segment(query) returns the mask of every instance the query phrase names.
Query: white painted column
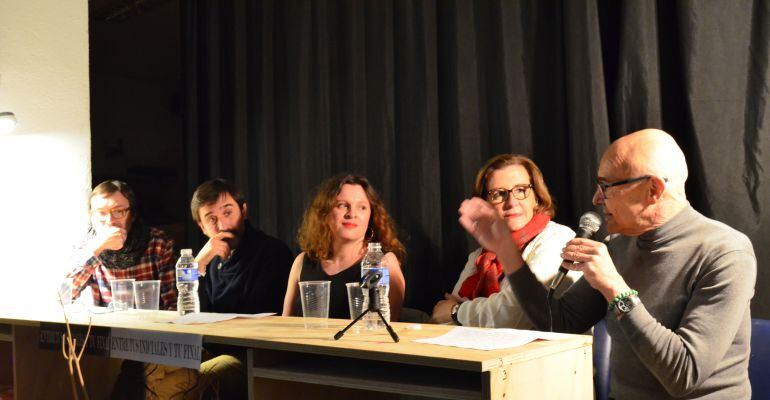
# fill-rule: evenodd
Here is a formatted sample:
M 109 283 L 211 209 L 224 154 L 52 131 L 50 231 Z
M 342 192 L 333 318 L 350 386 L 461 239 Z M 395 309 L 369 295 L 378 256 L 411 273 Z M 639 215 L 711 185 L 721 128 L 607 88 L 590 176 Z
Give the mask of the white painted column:
M 90 140 L 88 6 L 87 0 L 1 0 L 0 5 L 0 111 L 14 112 L 19 123 L 12 135 L 0 137 L 0 301 L 43 302 L 55 298 L 54 287 L 70 267 L 67 262 L 75 243 L 81 240 L 87 226 L 87 198 L 91 182 Z

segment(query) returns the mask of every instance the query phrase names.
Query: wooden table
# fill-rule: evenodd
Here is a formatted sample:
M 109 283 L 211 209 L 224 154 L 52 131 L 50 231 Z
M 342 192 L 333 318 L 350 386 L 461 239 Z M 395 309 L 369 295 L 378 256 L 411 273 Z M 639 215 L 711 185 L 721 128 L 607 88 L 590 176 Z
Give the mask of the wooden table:
M 305 330 L 302 318 L 270 317 L 259 319 L 239 319 L 206 325 L 178 325 L 154 322 L 148 316 L 125 313 L 92 315 L 88 312 L 70 313 L 70 323 L 87 324 L 90 316 L 94 326 L 113 327 L 204 335 L 204 342 L 242 346 L 248 349 L 251 398 L 297 398 L 298 391 L 304 398 L 361 398 L 361 391 L 368 391 L 366 398 L 409 398 L 419 396 L 447 399 L 509 399 L 514 398 L 593 399 L 591 336 L 575 335 L 556 341 L 538 341 L 519 347 L 493 351 L 481 351 L 415 343 L 415 339 L 439 336 L 453 327 L 440 325 L 393 323 L 401 339 L 400 343 L 393 343 L 385 331 L 355 333 L 351 330 L 338 342 L 332 336 L 347 324 L 347 320 L 329 320 L 327 328 Z M 55 398 L 69 395 L 69 384 L 66 379 L 65 362 L 59 352 L 39 349 L 37 343 L 40 322 L 64 322 L 60 311 L 55 306 L 34 310 L 0 306 L 0 324 L 5 324 L 3 340 L 12 342 L 15 395 L 17 399 Z M 114 381 L 120 361 L 93 356 L 83 361 L 90 398 L 105 398 Z M 167 317 L 166 312 L 159 312 L 157 319 Z

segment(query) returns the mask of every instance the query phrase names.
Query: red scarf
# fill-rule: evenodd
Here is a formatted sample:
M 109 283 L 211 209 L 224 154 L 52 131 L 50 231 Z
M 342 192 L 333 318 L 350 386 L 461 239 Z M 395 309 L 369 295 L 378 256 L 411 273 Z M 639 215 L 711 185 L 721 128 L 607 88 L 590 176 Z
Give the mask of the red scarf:
M 499 292 L 499 282 L 503 275 L 503 267 L 499 262 L 495 253 L 484 249 L 475 261 L 476 272 L 470 276 L 463 282 L 459 291 L 459 296 L 470 300 L 479 297 L 489 297 L 491 294 Z M 512 239 L 518 248 L 522 251 L 527 244 L 544 230 L 550 220 L 550 216 L 543 213 L 537 213 L 522 229 L 512 232 Z

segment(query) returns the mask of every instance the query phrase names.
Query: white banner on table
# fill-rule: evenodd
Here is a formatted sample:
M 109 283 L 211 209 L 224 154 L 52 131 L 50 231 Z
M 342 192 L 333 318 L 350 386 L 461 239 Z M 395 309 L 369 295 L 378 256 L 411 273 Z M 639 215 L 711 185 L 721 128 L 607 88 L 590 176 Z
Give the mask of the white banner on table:
M 415 342 L 481 350 L 495 350 L 520 346 L 538 339 L 553 340 L 564 338 L 570 336 L 565 334 L 525 330 L 509 329 L 489 329 L 462 327 L 457 327 L 443 335 L 437 337 L 424 339 L 415 340 Z
M 202 348 L 202 335 L 194 334 L 148 331 L 120 328 L 112 328 L 110 340 L 110 356 L 114 358 L 130 359 L 136 361 L 195 369 L 200 368 Z

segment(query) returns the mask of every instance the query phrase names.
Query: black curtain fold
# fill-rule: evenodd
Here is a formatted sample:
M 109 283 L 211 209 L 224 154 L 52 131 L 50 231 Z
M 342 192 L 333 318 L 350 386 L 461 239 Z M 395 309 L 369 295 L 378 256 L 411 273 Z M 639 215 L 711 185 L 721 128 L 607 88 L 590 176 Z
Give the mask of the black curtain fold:
M 762 134 L 767 132 L 770 121 L 770 111 L 768 107 L 768 102 L 770 95 L 770 71 L 767 67 L 770 63 L 770 26 L 766 23 L 770 18 L 770 3 L 763 1 L 755 1 L 753 5 L 751 39 L 749 50 L 748 82 L 745 96 L 748 103 L 744 114 L 746 130 L 743 139 L 743 145 L 746 162 L 746 167 L 743 174 L 743 181 L 749 193 L 749 199 L 756 217 L 761 217 L 761 199 L 767 199 L 766 195 L 768 191 L 767 185 L 761 187 L 763 167 L 762 154 L 765 154 L 765 161 L 768 157 L 768 141 L 762 139 Z
M 318 183 L 343 170 L 365 174 L 380 192 L 405 239 L 410 256 L 403 266 L 407 280 L 407 305 L 428 311 L 445 291 L 450 291 L 474 244 L 456 223 L 459 202 L 471 194 L 476 171 L 492 155 L 507 152 L 529 155 L 539 164 L 558 205 L 556 221 L 570 225 L 590 206 L 599 158 L 610 141 L 628 132 L 652 126 L 669 131 L 683 147 L 689 163 L 688 197 L 695 208 L 744 232 L 752 238 L 759 261 L 759 279 L 753 308 L 755 315 L 770 316 L 768 263 L 770 228 L 765 205 L 770 198 L 765 169 L 770 165 L 767 114 L 770 5 L 762 1 L 651 1 L 618 2 L 609 0 L 449 1 L 301 1 L 182 1 L 187 98 L 185 136 L 189 193 L 203 180 L 220 175 L 233 180 L 245 191 L 253 224 L 294 246 L 301 215 Z M 200 237 L 192 226 L 190 242 L 200 244 Z

